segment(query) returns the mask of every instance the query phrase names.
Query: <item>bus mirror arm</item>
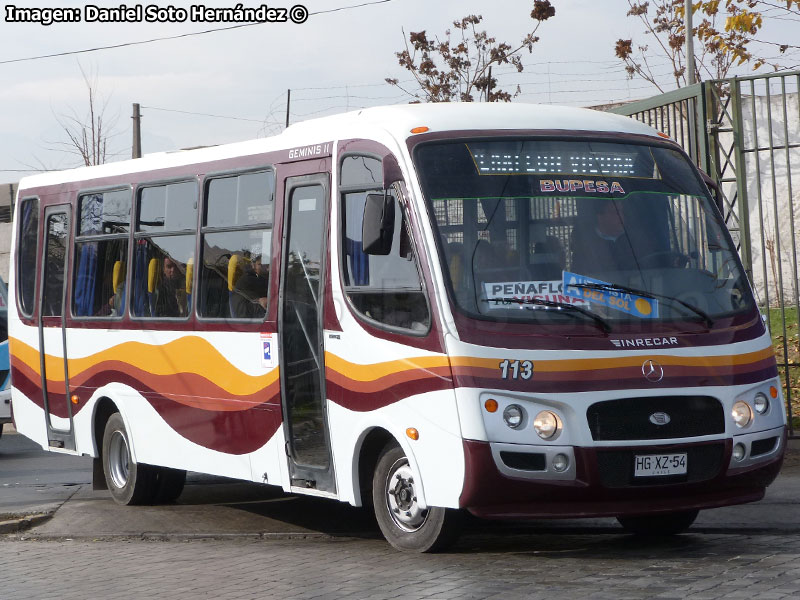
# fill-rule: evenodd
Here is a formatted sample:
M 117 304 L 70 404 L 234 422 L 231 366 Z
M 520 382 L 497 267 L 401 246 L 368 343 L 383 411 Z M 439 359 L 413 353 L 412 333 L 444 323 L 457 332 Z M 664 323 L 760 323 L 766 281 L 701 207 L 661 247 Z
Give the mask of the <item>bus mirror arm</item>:
M 719 185 L 708 174 L 701 170 L 702 179 L 711 192 L 714 201 L 721 215 L 724 215 L 723 197 Z
M 380 194 L 367 194 L 362 223 L 362 251 L 368 255 L 388 255 L 391 250 L 394 231 L 395 213 L 395 204 L 393 196 L 386 193 Z

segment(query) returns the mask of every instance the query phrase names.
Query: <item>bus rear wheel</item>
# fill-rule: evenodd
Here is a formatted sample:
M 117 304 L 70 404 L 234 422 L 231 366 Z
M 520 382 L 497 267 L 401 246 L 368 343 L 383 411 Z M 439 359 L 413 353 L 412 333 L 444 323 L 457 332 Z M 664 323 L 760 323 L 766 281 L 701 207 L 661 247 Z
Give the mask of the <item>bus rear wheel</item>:
M 617 519 L 626 531 L 633 534 L 643 536 L 662 536 L 675 535 L 686 531 L 693 523 L 698 515 L 699 511 L 693 510 L 691 511 L 676 512 L 664 514 L 641 516 L 618 516 Z
M 109 418 L 106 424 L 103 437 L 102 458 L 105 479 L 113 498 L 118 504 L 131 505 L 148 504 L 154 498 L 156 480 L 155 473 L 148 465 L 138 464 L 132 461 L 129 438 L 122 418 L 119 413 L 114 413 Z
M 181 494 L 185 485 L 186 475 L 186 471 L 182 470 L 165 467 L 149 467 L 155 471 L 156 481 L 152 502 L 154 504 L 166 504 L 174 502 Z
M 435 552 L 445 549 L 455 541 L 460 533 L 461 515 L 457 510 L 437 507 L 421 508 L 417 502 L 415 481 L 407 458 L 400 447 L 393 443 L 385 447 L 377 463 L 373 479 L 372 494 L 376 518 L 383 535 L 392 546 L 401 551 L 418 552 Z

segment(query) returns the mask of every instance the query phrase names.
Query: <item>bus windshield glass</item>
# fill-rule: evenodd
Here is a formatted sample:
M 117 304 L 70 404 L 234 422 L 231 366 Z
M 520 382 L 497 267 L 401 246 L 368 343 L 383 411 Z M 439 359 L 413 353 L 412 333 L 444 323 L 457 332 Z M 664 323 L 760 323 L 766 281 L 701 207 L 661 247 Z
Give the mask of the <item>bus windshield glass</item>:
M 655 321 L 699 321 L 710 328 L 717 319 L 752 310 L 753 300 L 736 253 L 701 179 L 682 153 L 668 147 L 602 141 L 486 138 L 421 144 L 415 151 L 415 160 L 443 258 L 443 267 L 453 298 L 462 312 L 481 319 L 559 322 L 581 318 L 607 328 L 624 322 L 654 325 Z

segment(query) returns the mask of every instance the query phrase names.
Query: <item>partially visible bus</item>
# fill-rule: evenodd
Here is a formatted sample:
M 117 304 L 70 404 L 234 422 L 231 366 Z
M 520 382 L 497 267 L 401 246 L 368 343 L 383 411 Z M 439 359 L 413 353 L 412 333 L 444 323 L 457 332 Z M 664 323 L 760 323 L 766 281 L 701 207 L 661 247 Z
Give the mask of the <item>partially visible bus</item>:
M 7 290 L 5 282 L 0 277 L 0 437 L 2 436 L 4 424 L 11 422 L 11 410 L 10 401 L 11 397 L 10 382 L 10 374 L 8 340 L 7 313 L 8 301 Z
M 616 517 L 629 532 L 666 534 L 684 531 L 702 510 L 758 500 L 781 469 L 787 425 L 772 346 L 734 246 L 700 173 L 675 143 L 637 121 L 593 111 L 517 104 L 444 104 L 377 108 L 296 124 L 274 138 L 202 149 L 150 155 L 141 159 L 26 178 L 19 184 L 10 281 L 10 327 L 13 411 L 17 429 L 47 449 L 95 457 L 95 482 L 122 504 L 169 503 L 179 496 L 188 470 L 281 486 L 284 490 L 373 507 L 383 534 L 398 549 L 432 552 L 454 541 L 464 510 L 483 518 Z

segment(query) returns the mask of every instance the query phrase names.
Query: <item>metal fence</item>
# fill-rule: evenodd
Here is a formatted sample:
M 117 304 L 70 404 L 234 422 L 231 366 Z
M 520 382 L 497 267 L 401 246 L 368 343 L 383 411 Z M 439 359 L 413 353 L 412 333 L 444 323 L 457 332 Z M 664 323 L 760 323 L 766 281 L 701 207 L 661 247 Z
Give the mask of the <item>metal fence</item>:
M 800 334 L 797 329 L 800 312 L 798 253 L 800 229 L 800 71 L 703 82 L 655 97 L 614 108 L 613 112 L 629 116 L 652 126 L 669 135 L 679 143 L 703 170 L 719 183 L 724 205 L 723 216 L 738 249 L 772 336 L 783 385 L 792 437 L 800 436 Z

